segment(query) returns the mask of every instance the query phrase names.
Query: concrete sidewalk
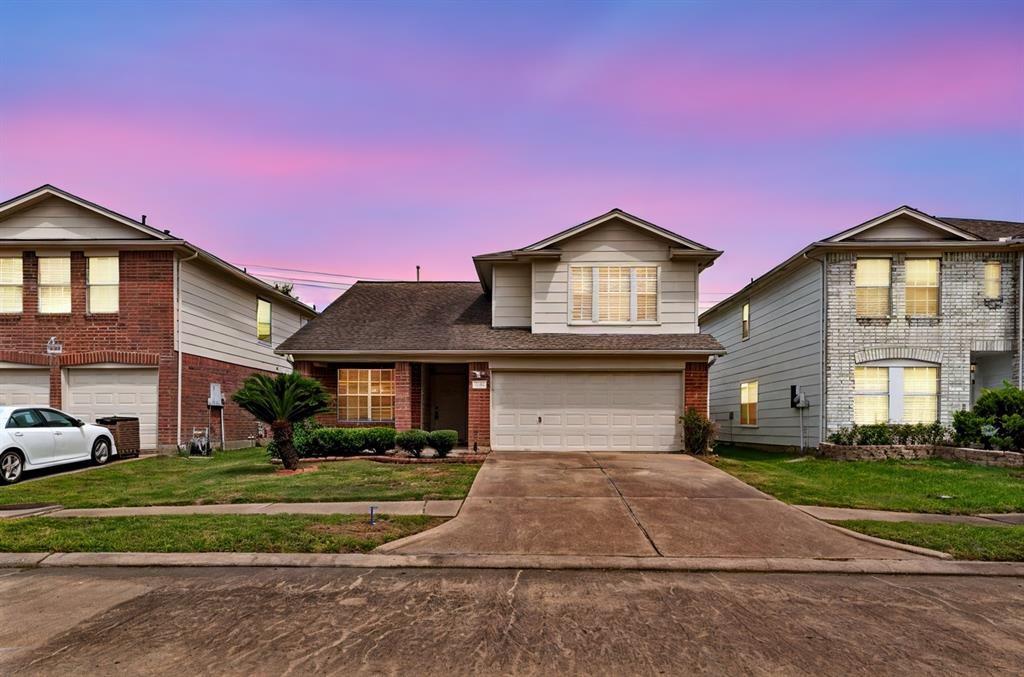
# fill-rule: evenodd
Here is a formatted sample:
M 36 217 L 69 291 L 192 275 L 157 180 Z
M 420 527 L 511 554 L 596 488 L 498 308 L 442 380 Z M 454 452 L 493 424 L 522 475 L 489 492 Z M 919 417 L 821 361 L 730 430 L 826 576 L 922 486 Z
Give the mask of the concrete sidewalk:
M 952 524 L 965 524 L 979 526 L 1003 526 L 1024 525 L 1024 513 L 1016 513 L 968 515 L 956 515 L 907 512 L 797 505 L 796 508 L 820 520 L 835 521 L 864 520 L 894 522 L 906 522 Z
M 456 517 L 464 501 L 458 500 L 418 500 L 414 501 L 341 502 L 222 504 L 200 505 L 126 507 L 83 509 L 67 509 L 51 512 L 46 516 L 63 518 L 80 517 L 104 517 L 182 515 L 243 515 L 302 514 L 325 515 L 348 514 L 369 514 L 370 507 L 374 506 L 377 514 L 400 515 L 423 515 L 441 517 Z

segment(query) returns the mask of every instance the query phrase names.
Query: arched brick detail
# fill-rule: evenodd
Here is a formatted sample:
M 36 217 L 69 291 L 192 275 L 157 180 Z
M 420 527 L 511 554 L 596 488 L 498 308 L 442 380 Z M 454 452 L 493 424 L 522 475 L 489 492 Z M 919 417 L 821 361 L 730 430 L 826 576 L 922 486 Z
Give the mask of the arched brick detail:
M 0 350 L 0 362 L 42 366 L 48 366 L 50 361 L 47 355 L 11 350 Z
M 885 360 L 911 360 L 939 364 L 944 360 L 941 351 L 931 349 L 905 346 L 881 346 L 855 352 L 855 363 L 859 364 L 869 362 Z
M 106 350 L 102 351 L 88 351 L 60 355 L 59 362 L 61 366 L 79 366 L 92 364 L 109 363 L 145 366 L 159 366 L 160 355 L 155 353 L 142 353 L 138 352 Z

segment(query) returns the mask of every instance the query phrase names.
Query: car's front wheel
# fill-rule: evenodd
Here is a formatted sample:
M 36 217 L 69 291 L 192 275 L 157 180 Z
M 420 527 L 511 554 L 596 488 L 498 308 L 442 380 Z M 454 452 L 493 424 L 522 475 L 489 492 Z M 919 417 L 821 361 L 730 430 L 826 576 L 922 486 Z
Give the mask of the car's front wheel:
M 109 440 L 100 437 L 93 445 L 92 456 L 93 461 L 98 465 L 106 464 L 111 459 L 111 446 Z
M 0 483 L 12 484 L 17 482 L 21 479 L 24 468 L 23 458 L 18 451 L 9 450 L 0 454 Z

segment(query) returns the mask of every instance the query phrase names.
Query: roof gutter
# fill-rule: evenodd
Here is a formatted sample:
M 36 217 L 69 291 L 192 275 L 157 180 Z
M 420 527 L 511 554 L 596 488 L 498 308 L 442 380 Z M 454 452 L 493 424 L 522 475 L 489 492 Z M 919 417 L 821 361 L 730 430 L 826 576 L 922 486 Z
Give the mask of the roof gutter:
M 307 356 L 328 358 L 343 357 L 362 357 L 371 359 L 378 356 L 394 357 L 399 356 L 408 356 L 412 358 L 465 356 L 469 357 L 490 356 L 568 356 L 591 355 L 605 356 L 614 355 L 643 356 L 682 356 L 686 355 L 711 356 L 718 356 L 726 354 L 725 349 L 690 350 L 569 350 L 406 350 L 380 350 L 376 351 L 358 350 L 349 351 L 295 350 L 280 347 L 274 352 L 281 355 L 288 354 L 298 357 Z

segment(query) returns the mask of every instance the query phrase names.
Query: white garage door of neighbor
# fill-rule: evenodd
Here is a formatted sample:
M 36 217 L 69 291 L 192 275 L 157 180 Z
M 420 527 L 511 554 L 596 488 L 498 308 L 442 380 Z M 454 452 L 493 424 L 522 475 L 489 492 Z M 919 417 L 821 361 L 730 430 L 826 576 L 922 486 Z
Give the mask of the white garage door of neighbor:
M 501 450 L 673 451 L 681 449 L 679 418 L 682 400 L 682 372 L 495 372 L 493 376 L 492 449 Z
M 140 444 L 143 449 L 154 449 L 157 445 L 158 370 L 151 368 L 69 368 L 65 370 L 64 411 L 89 422 L 94 422 L 99 417 L 118 415 L 138 417 L 140 421 Z
M 48 369 L 28 368 L 8 368 L 0 367 L 0 405 L 19 406 L 49 406 L 49 373 Z

